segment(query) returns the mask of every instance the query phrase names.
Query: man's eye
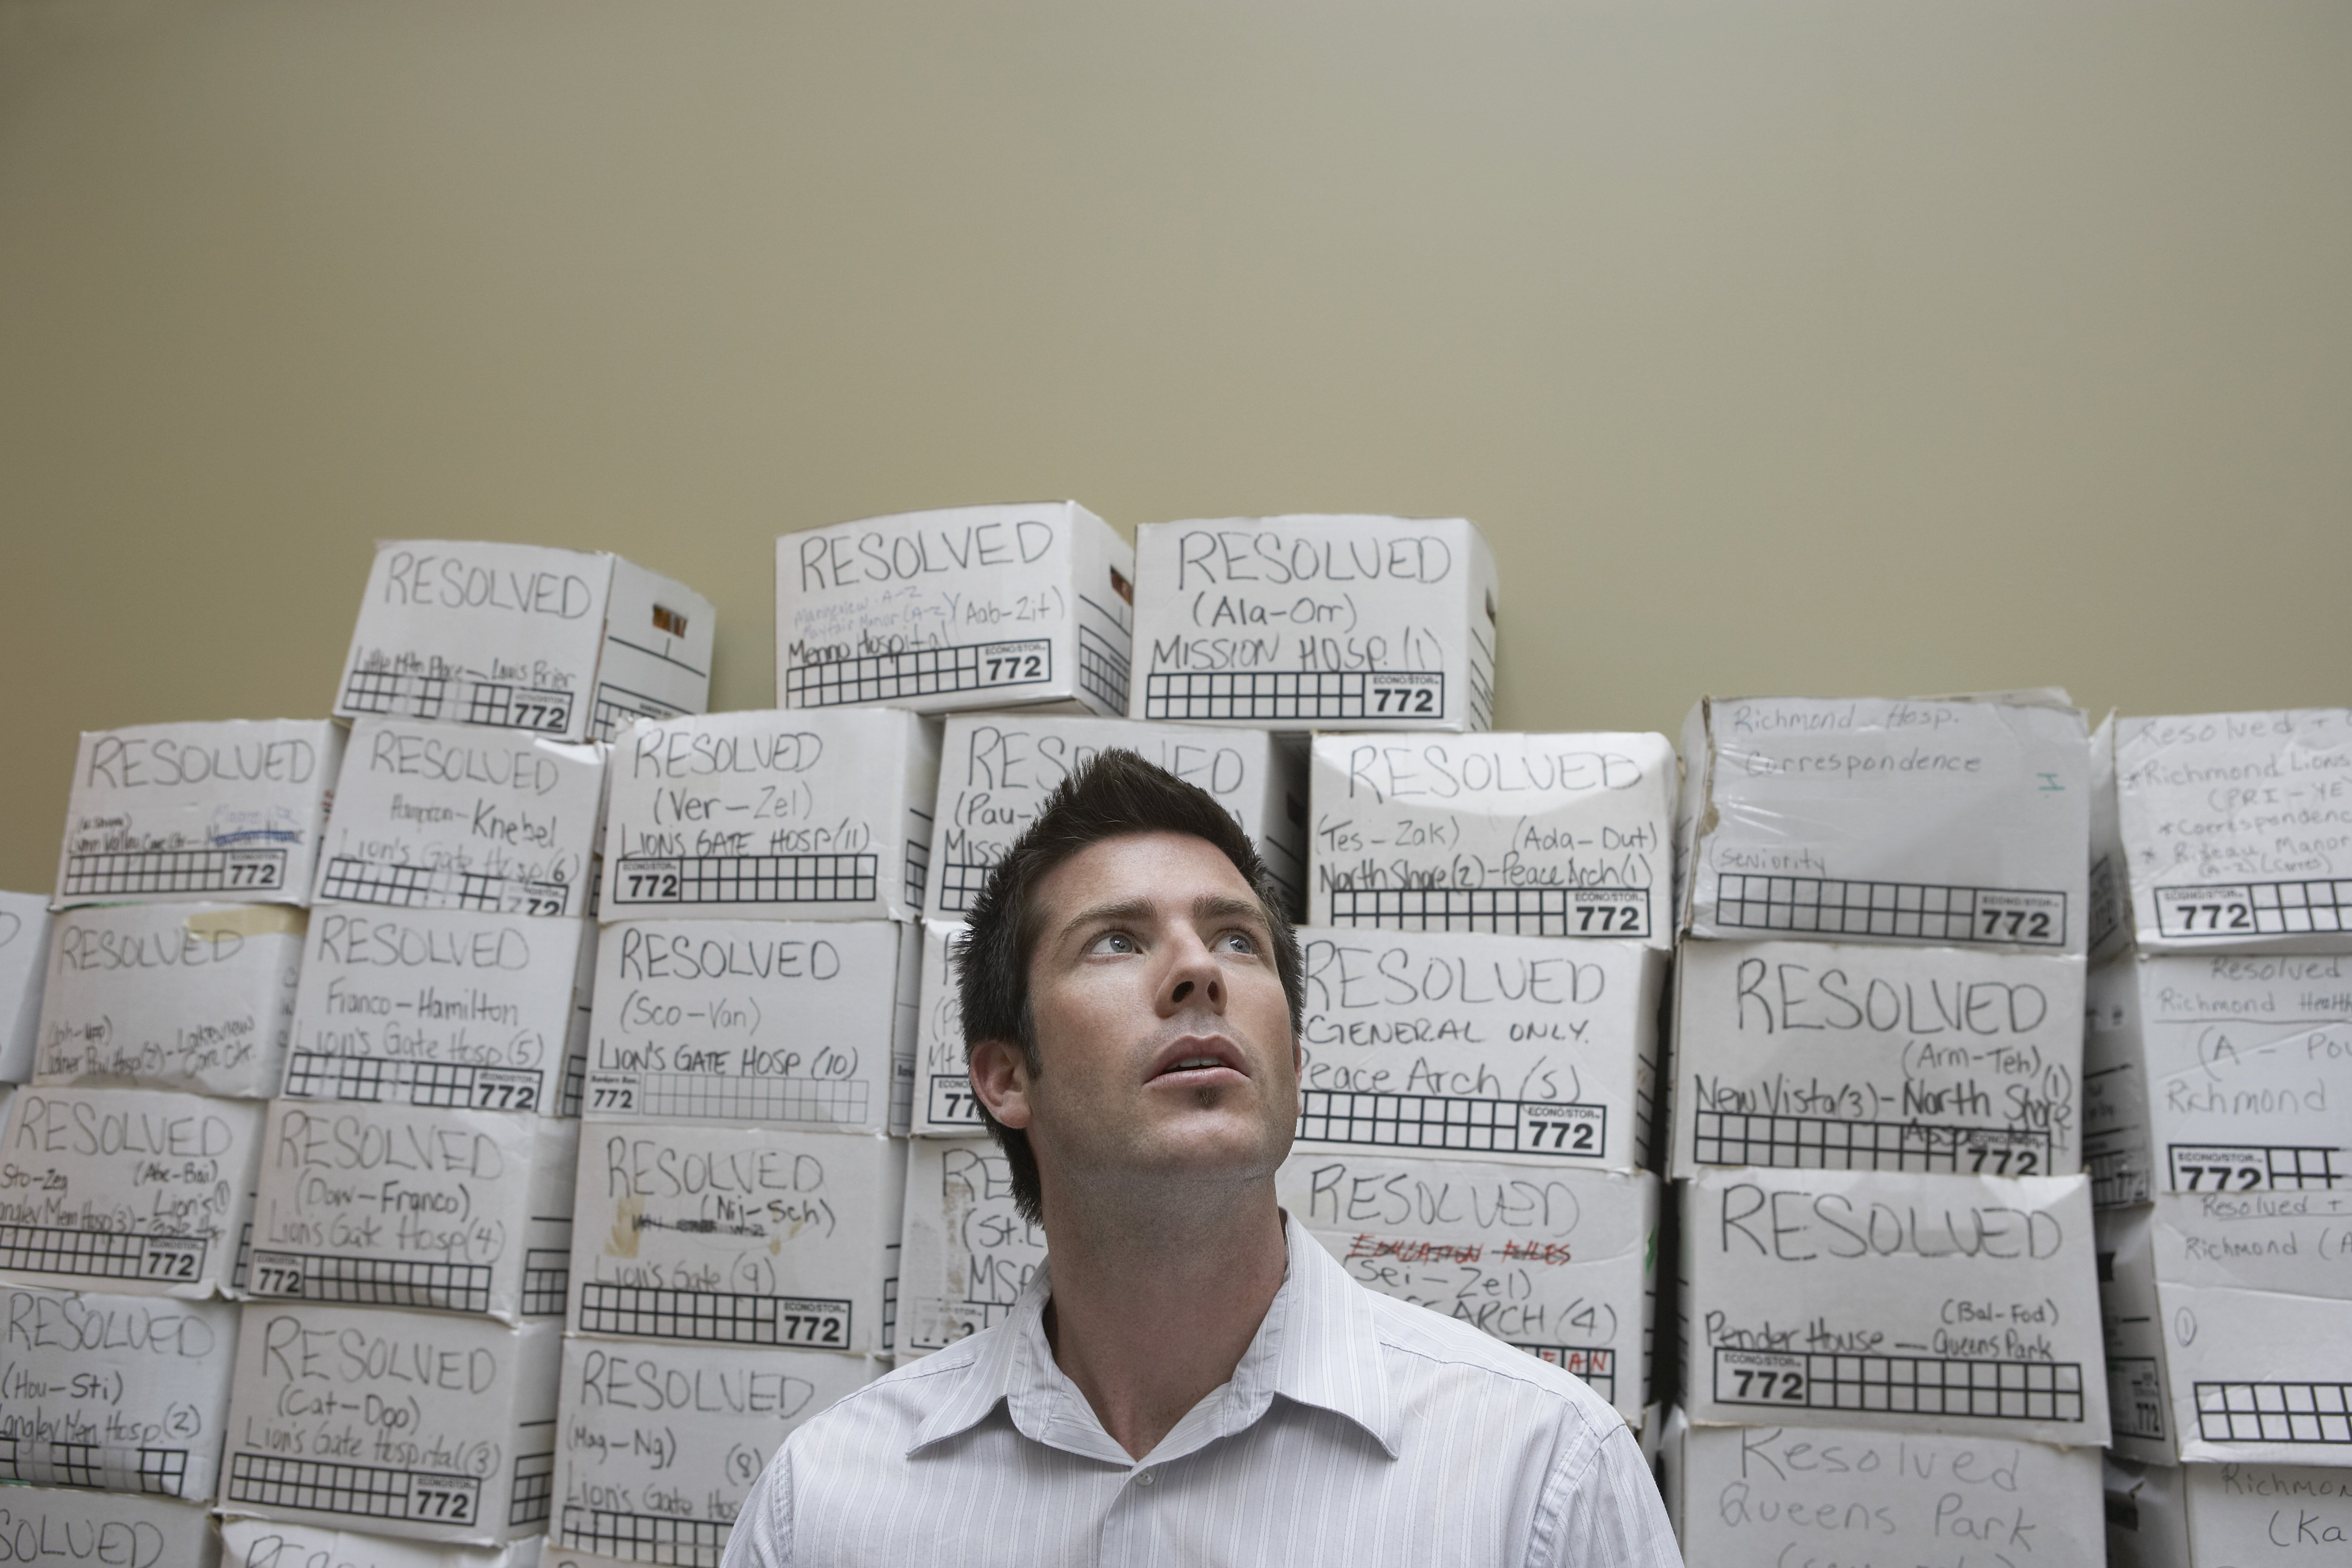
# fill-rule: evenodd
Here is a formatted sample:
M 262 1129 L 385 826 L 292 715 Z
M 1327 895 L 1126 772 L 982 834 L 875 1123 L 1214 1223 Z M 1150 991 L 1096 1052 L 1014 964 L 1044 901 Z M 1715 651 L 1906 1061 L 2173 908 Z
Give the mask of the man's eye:
M 1257 941 L 1246 932 L 1237 931 L 1225 933 L 1222 940 L 1229 951 L 1255 954 L 1258 950 Z
M 1138 951 L 1135 942 L 1127 932 L 1111 931 L 1097 937 L 1090 943 L 1087 951 L 1091 953 L 1132 953 Z

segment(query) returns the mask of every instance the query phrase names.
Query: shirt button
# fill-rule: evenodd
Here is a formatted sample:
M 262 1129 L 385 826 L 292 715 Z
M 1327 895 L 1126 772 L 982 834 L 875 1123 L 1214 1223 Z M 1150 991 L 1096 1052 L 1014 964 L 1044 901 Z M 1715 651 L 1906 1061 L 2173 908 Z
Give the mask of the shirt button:
M 1149 1486 L 1153 1484 L 1156 1479 L 1156 1473 L 1150 1469 L 1144 1469 L 1138 1472 L 1135 1479 L 1138 1485 L 1144 1486 Z

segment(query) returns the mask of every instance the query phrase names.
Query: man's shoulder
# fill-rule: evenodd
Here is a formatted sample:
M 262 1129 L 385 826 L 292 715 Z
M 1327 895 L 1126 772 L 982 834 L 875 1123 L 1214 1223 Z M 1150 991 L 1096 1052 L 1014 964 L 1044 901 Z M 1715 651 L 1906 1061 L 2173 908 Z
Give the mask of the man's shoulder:
M 902 1363 L 870 1383 L 861 1385 L 795 1429 L 793 1436 L 803 1450 L 814 1443 L 829 1447 L 862 1438 L 877 1446 L 902 1452 L 915 1441 L 915 1435 L 942 1405 L 960 1392 L 979 1354 L 982 1335 L 976 1335 L 944 1349 Z
M 1526 1418 L 1557 1420 L 1563 1427 L 1597 1442 L 1625 1424 L 1616 1410 L 1584 1380 L 1531 1353 L 1436 1311 L 1366 1289 L 1374 1333 L 1387 1356 L 1391 1375 L 1429 1383 L 1433 1392 L 1520 1405 Z

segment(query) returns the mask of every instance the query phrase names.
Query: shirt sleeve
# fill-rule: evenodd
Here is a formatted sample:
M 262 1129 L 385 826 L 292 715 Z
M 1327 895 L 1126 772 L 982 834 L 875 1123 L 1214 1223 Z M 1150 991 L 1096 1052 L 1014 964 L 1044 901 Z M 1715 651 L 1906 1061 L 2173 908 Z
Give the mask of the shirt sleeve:
M 792 1479 L 789 1441 L 779 1448 L 746 1498 L 730 1536 L 719 1568 L 784 1568 L 793 1561 L 792 1543 Z
M 1631 1431 L 1619 1422 L 1591 1449 L 1571 1446 L 1548 1480 L 1528 1559 L 1529 1568 L 1684 1568 L 1684 1560 L 1673 1534 L 1658 1489 Z

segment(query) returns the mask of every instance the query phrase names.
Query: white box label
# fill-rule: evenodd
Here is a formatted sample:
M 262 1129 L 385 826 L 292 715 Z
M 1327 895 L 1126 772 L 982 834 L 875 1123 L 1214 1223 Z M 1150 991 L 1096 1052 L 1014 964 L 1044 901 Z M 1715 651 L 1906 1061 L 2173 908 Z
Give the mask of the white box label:
M 215 1493 L 238 1310 L 226 1302 L 183 1302 L 153 1298 L 0 1289 L 0 1377 L 5 1377 L 5 1403 L 0 1403 L 0 1479 L 40 1485 L 99 1487 L 205 1501 Z
M 904 1235 L 901 1251 L 899 1352 L 902 1355 L 929 1353 L 1005 1320 L 1045 1257 L 1045 1233 L 1022 1217 L 1013 1201 L 1010 1164 L 990 1137 L 916 1138 L 909 1142 Z

